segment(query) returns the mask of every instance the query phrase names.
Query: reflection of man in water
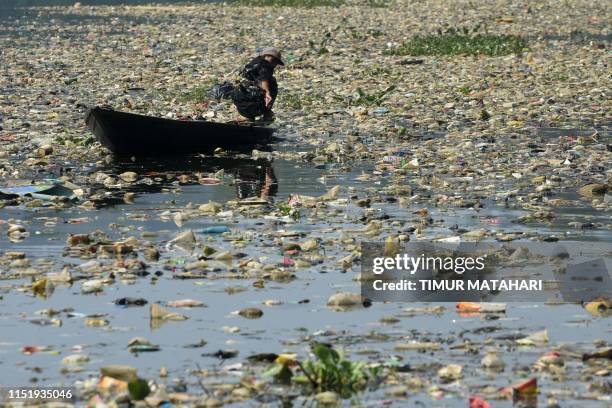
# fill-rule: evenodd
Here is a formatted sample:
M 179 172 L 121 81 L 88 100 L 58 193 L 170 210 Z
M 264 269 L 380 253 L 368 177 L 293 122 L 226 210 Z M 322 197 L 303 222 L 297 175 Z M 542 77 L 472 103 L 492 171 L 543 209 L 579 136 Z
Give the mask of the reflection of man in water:
M 264 199 L 276 195 L 278 188 L 278 183 L 271 164 L 268 160 L 258 160 L 257 165 L 253 166 L 244 166 L 237 169 L 235 174 L 236 180 L 236 189 L 237 197 L 241 199 L 252 197 L 258 197 Z

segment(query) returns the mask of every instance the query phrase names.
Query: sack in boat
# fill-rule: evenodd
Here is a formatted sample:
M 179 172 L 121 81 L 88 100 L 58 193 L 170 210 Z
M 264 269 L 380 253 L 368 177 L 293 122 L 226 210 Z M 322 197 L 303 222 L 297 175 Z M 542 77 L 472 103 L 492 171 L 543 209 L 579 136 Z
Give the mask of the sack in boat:
M 220 84 L 216 84 L 211 90 L 210 95 L 212 99 L 219 101 L 223 99 L 232 99 L 233 94 L 235 91 L 235 86 L 230 82 L 226 81 Z
M 214 86 L 211 91 L 211 96 L 218 101 L 222 99 L 231 99 L 241 115 L 252 120 L 256 117 L 263 115 L 267 110 L 265 103 L 265 91 L 254 81 L 246 80 L 242 80 L 239 84 L 235 85 L 227 81 Z M 275 98 L 276 91 L 272 94 Z M 276 87 L 272 90 L 275 91 Z M 274 85 L 276 84 L 274 80 Z

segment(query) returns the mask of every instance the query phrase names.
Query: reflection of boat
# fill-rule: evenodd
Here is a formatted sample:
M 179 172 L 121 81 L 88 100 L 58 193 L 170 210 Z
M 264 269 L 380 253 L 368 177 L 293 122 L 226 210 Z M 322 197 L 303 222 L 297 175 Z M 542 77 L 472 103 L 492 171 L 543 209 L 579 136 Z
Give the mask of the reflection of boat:
M 270 142 L 274 129 L 269 127 L 191 120 L 175 120 L 116 111 L 111 109 L 96 107 L 87 112 L 85 121 L 100 143 L 116 154 L 123 155 L 149 153 L 153 152 L 166 155 L 181 152 L 200 152 L 211 151 L 216 148 L 251 149 L 255 146 Z
M 278 189 L 278 185 L 272 164 L 269 160 L 262 158 L 257 159 L 245 158 L 202 156 L 179 157 L 155 158 L 140 157 L 127 161 L 115 160 L 112 171 L 117 174 L 127 171 L 133 171 L 146 176 L 167 176 L 169 182 L 180 174 L 199 173 L 213 173 L 223 169 L 226 174 L 232 174 L 235 180 L 236 196 L 241 199 L 252 197 L 259 197 L 263 198 L 276 195 Z M 157 186 L 142 186 L 144 189 L 134 185 L 136 192 L 155 191 Z

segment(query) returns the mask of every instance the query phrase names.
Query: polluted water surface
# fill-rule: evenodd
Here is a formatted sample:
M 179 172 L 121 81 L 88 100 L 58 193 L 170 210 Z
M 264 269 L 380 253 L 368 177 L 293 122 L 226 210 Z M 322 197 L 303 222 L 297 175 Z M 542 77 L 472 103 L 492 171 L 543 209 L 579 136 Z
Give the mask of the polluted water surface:
M 390 242 L 485 240 L 497 242 L 588 242 L 592 250 L 609 257 L 611 152 L 607 55 L 609 45 L 606 2 L 576 1 L 571 11 L 557 1 L 529 4 L 501 1 L 474 5 L 432 0 L 424 2 L 348 2 L 340 7 L 258 7 L 224 4 L 117 4 L 102 2 L 23 4 L 0 19 L 0 373 L 1 386 L 59 385 L 76 387 L 79 405 L 125 404 L 145 397 L 147 405 L 244 406 L 303 404 L 348 405 L 353 399 L 367 406 L 602 406 L 610 403 L 610 302 L 606 298 L 588 304 L 512 303 L 371 303 L 359 296 L 360 244 L 367 241 Z M 231 105 L 206 99 L 205 92 L 267 41 L 282 44 L 287 66 L 277 74 L 281 89 L 275 110 L 276 141 L 265 150 L 198 152 L 176 157 L 114 157 L 91 136 L 83 121 L 86 110 L 94 105 L 173 119 L 234 120 Z M 438 29 L 441 19 L 460 26 L 481 21 L 494 34 L 519 34 L 528 39 L 529 50 L 503 57 L 406 55 L 405 38 Z M 316 387 L 298 378 L 307 364 L 324 361 L 345 361 L 358 379 L 350 388 Z

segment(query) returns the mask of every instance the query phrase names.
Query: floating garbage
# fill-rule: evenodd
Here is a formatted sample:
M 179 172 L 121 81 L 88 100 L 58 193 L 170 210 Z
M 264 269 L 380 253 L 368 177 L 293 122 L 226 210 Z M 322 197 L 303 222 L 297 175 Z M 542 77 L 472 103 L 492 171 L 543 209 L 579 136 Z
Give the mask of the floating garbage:
M 150 304 L 150 319 L 152 328 L 156 328 L 160 326 L 160 323 L 167 321 L 179 321 L 188 320 L 187 316 L 179 313 L 171 312 L 164 308 L 156 304 Z
M 532 378 L 527 380 L 519 382 L 509 387 L 501 389 L 500 394 L 504 397 L 517 401 L 529 401 L 537 399 L 538 386 L 536 378 Z
M 36 184 L 23 185 L 11 187 L 0 187 L 0 195 L 11 196 L 29 197 L 46 201 L 52 201 L 58 198 L 65 198 L 69 200 L 77 200 L 83 197 L 83 190 L 79 187 L 67 181 L 51 180 L 47 180 Z
M 219 350 L 213 353 L 207 353 L 202 355 L 208 357 L 213 357 L 224 360 L 234 358 L 238 356 L 239 352 L 238 350 L 234 349 L 229 349 L 225 350 Z
M 217 213 L 222 209 L 222 204 L 210 201 L 208 203 L 200 205 L 198 208 L 201 213 L 205 214 L 209 214 L 213 215 Z
M 329 298 L 327 302 L 327 306 L 335 310 L 341 311 L 345 310 L 349 310 L 366 306 L 370 306 L 370 301 L 364 298 L 359 294 L 352 293 L 348 292 L 341 292 L 333 295 Z
M 104 282 L 104 280 L 98 279 L 94 279 L 89 281 L 84 282 L 81 286 L 81 292 L 85 294 L 100 292 L 103 290 Z
M 142 298 L 123 297 L 125 298 L 120 298 L 115 300 L 114 303 L 119 306 L 129 307 L 132 306 L 143 306 L 147 304 L 148 302 L 146 299 Z
M 200 229 L 200 233 L 205 234 L 219 234 L 229 232 L 231 231 L 229 227 L 224 225 L 221 225 L 217 226 L 213 226 L 207 227 L 201 230 Z
M 22 241 L 29 236 L 29 232 L 26 229 L 26 228 L 21 225 L 9 225 L 7 232 L 8 239 L 12 242 L 18 242 Z
M 257 308 L 246 308 L 239 311 L 238 314 L 243 317 L 249 319 L 255 319 L 260 318 L 264 314 L 262 310 Z
M 606 347 L 604 348 L 591 353 L 585 353 L 581 356 L 583 361 L 587 361 L 593 359 L 607 359 L 612 360 L 612 347 Z
M 63 358 L 62 360 L 62 364 L 66 366 L 77 366 L 85 364 L 89 362 L 90 358 L 86 355 L 78 354 L 73 354 L 75 355 L 70 355 Z
M 485 400 L 480 397 L 476 396 L 471 396 L 469 399 L 469 408 L 492 408 L 491 404 L 490 404 Z
M 194 232 L 191 230 L 178 234 L 174 239 L 168 241 L 172 244 L 174 244 L 179 247 L 186 250 L 191 250 L 195 247 L 196 239 Z
M 603 317 L 607 317 L 612 315 L 612 300 L 608 299 L 602 299 L 596 299 L 585 304 L 584 303 L 584 308 L 590 313 L 595 316 Z
M 545 372 L 555 376 L 561 376 L 565 374 L 566 369 L 564 360 L 559 352 L 555 351 L 551 351 L 546 353 L 541 357 L 537 361 L 533 366 L 536 371 Z
M 205 307 L 206 305 L 202 302 L 197 300 L 189 299 L 183 299 L 179 300 L 176 300 L 167 302 L 167 306 L 169 307 L 184 308 L 201 307 Z
M 522 346 L 541 346 L 546 344 L 549 342 L 548 331 L 544 330 L 529 335 L 526 337 L 516 340 L 516 343 Z
M 418 351 L 437 350 L 442 348 L 441 344 L 436 342 L 432 342 L 410 341 L 412 342 L 397 343 L 394 347 L 395 350 L 400 351 Z
M 469 242 L 505 244 L 499 262 L 528 269 L 538 256 L 527 248 L 534 242 L 555 242 L 562 248 L 545 263 L 561 272 L 573 259 L 573 240 L 587 243 L 583 252 L 605 260 L 609 254 L 611 191 L 607 4 L 602 1 L 565 2 L 482 2 L 466 11 L 451 2 L 321 1 L 309 8 L 296 4 L 217 4 L 109 6 L 93 2 L 35 7 L 17 18 L 0 16 L 0 44 L 3 74 L 0 79 L 0 332 L 9 334 L 0 344 L 3 368 L 0 383 L 61 383 L 79 390 L 74 406 L 173 406 L 346 405 L 357 399 L 364 405 L 440 405 L 491 408 L 502 398 L 524 405 L 576 406 L 606 404 L 610 393 L 609 297 L 589 298 L 580 303 L 516 303 L 496 297 L 453 305 L 381 303 L 373 305 L 361 295 L 362 244 L 369 241 L 385 243 L 385 254 L 397 253 L 403 242 L 435 242 L 451 246 Z M 276 72 L 280 88 L 272 126 L 279 138 L 269 150 L 232 151 L 227 147 L 173 157 L 113 156 L 87 131 L 82 117 L 94 103 L 151 117 L 232 122 L 237 118 L 231 105 L 208 98 L 209 85 L 223 81 L 261 50 L 266 38 L 282 49 L 286 66 Z M 514 36 L 529 47 L 506 55 L 427 55 L 412 46 L 416 37 L 437 40 L 452 37 L 498 41 Z M 331 389 L 337 372 L 347 373 L 364 392 L 348 396 Z M 314 361 L 311 345 L 324 342 L 339 352 Z M 271 364 L 285 367 L 283 379 L 263 375 Z M 22 336 L 34 329 L 47 339 L 38 344 Z M 356 364 L 335 370 L 341 353 Z
M 47 346 L 25 346 L 21 348 L 21 352 L 26 355 L 29 355 L 37 353 L 42 352 L 52 351 L 52 348 Z
M 483 303 L 465 302 L 461 302 L 456 304 L 456 308 L 457 312 L 468 313 L 506 313 L 506 304 L 498 303 Z
M 129 382 L 135 380 L 137 377 L 137 369 L 128 365 L 121 365 L 117 364 L 115 365 L 105 365 L 100 368 L 101 375 L 116 379 L 122 381 Z
M 481 366 L 486 369 L 493 371 L 503 371 L 505 367 L 505 363 L 500 357 L 498 352 L 489 352 L 481 359 Z
M 156 345 L 148 344 L 134 344 L 129 346 L 129 351 L 133 353 L 154 352 L 160 351 L 161 350 L 160 346 Z
M 457 364 L 450 364 L 444 367 L 443 367 L 438 370 L 438 376 L 442 382 L 448 383 L 459 379 L 462 377 L 462 373 L 463 367 Z

